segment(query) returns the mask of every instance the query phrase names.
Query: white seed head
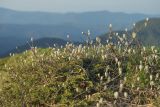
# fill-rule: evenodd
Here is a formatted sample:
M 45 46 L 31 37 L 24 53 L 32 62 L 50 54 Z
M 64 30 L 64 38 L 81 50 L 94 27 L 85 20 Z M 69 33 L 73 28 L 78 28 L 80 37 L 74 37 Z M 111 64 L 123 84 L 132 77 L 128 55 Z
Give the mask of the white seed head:
M 96 105 L 96 107 L 100 107 L 100 103 L 98 102 Z
M 150 75 L 150 81 L 154 80 L 153 79 L 153 75 Z
M 118 58 L 116 56 L 115 60 L 117 64 L 118 62 Z
M 128 53 L 131 54 L 131 49 L 128 49 Z
M 121 62 L 119 60 L 118 62 L 118 67 L 122 66 L 121 65 Z
M 98 74 L 98 77 L 100 77 L 100 74 Z
M 126 33 L 128 30 L 126 27 L 125 29 Z
M 149 20 L 149 18 L 146 18 L 147 23 Z
M 79 88 L 76 88 L 76 92 L 79 92 Z
M 102 77 L 101 75 L 100 80 L 103 81 L 103 76 Z
M 151 46 L 151 49 L 154 53 L 155 46 Z
M 156 74 L 156 79 L 160 78 L 159 77 L 159 73 Z
M 143 51 L 146 51 L 146 47 L 143 47 Z
M 33 37 L 31 37 L 31 42 L 33 42 Z
M 121 83 L 119 87 L 119 92 L 122 92 L 124 85 Z
M 137 77 L 137 81 L 140 81 L 140 77 Z
M 127 98 L 128 98 L 128 93 L 126 92 L 124 92 L 124 97 Z
M 120 33 L 116 33 L 116 36 L 120 35 L 118 34 Z
M 150 81 L 150 85 L 153 86 L 154 85 L 154 81 Z
M 108 72 L 105 72 L 105 77 L 108 77 Z
M 88 36 L 91 34 L 89 29 L 88 32 Z
M 70 37 L 70 35 L 67 35 L 68 40 Z
M 112 24 L 109 24 L 109 28 L 112 28 Z
M 132 32 L 132 38 L 135 39 L 137 34 L 134 32 Z
M 123 38 L 126 39 L 126 34 L 123 34 Z
M 108 89 L 107 88 L 106 84 L 104 87 L 104 90 Z
M 99 103 L 102 104 L 103 102 L 103 98 L 100 98 Z
M 98 37 L 96 37 L 96 42 L 100 43 L 101 41 L 102 40 Z
M 143 65 L 140 64 L 139 66 L 139 70 L 142 71 L 143 69 Z
M 149 70 L 149 66 L 147 64 L 145 67 L 145 70 L 148 74 Z
M 114 92 L 114 98 L 117 99 L 118 99 L 119 95 L 119 93 L 118 92 Z
M 125 75 L 124 79 L 125 83 L 127 81 L 127 77 Z
M 122 68 L 119 68 L 118 73 L 119 71 L 119 75 L 122 75 Z

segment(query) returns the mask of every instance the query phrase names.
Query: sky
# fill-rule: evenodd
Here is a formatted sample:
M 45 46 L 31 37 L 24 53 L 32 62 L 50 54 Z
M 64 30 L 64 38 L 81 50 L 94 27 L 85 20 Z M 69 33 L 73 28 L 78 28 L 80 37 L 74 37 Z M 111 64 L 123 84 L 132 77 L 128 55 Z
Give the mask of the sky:
M 63 13 L 70 12 L 77 12 L 96 11 L 106 10 L 110 11 L 115 12 L 136 13 L 153 14 L 160 14 L 160 0 L 0 0 L 0 7 L 10 8 L 11 9 L 23 11 L 36 11 L 55 12 L 59 12 Z

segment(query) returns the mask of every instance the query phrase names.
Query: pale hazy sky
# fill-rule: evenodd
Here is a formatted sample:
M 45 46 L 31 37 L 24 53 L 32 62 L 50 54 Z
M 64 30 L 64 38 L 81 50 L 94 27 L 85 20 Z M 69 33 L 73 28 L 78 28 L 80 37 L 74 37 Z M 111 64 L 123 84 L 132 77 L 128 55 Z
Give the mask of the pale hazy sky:
M 28 11 L 39 11 L 58 12 L 76 12 L 93 11 L 106 10 L 120 12 L 135 13 L 139 13 L 156 14 L 160 14 L 160 0 L 0 0 L 0 7 L 4 7 L 13 9 L 17 10 Z

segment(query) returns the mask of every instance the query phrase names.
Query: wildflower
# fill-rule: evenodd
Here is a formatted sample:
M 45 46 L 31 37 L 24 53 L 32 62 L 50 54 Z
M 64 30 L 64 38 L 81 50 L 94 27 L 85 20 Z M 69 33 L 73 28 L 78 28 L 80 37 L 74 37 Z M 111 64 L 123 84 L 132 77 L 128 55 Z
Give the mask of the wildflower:
M 119 70 L 119 75 L 122 75 L 122 68 L 119 68 L 118 72 Z
M 128 46 L 128 42 L 125 42 L 125 45 Z
M 71 38 L 70 37 L 70 35 L 67 35 L 67 39 Z
M 150 81 L 152 81 L 153 77 L 154 76 L 150 75 Z
M 142 71 L 143 67 L 143 65 L 141 63 L 139 66 L 139 70 Z
M 143 47 L 143 51 L 146 51 L 146 47 Z
M 117 64 L 118 62 L 118 58 L 116 56 L 115 60 Z
M 106 40 L 107 43 L 109 43 L 109 40 Z
M 100 81 L 103 81 L 103 76 L 101 76 L 100 79 Z
M 126 27 L 125 31 L 127 32 L 128 30 Z
M 112 81 L 111 80 L 111 77 L 109 75 L 107 81 L 108 82 Z
M 100 77 L 100 74 L 98 74 L 98 77 Z
M 5 63 L 5 68 L 7 68 L 7 65 Z
M 88 87 L 86 87 L 86 91 L 88 91 Z
M 122 92 L 124 85 L 121 83 L 120 82 L 119 92 Z
M 68 59 L 70 62 L 71 58 L 71 57 L 69 57 Z
M 108 89 L 107 88 L 106 84 L 104 87 L 104 90 Z
M 146 18 L 147 23 L 149 20 L 149 18 Z
M 154 58 L 157 59 L 158 57 L 158 55 L 154 55 Z
M 132 88 L 136 87 L 134 86 L 136 85 L 132 84 Z
M 153 51 L 154 53 L 155 46 L 151 46 L 152 53 Z
M 102 60 L 104 60 L 105 59 L 105 55 L 102 55 Z
M 135 48 L 134 50 L 133 48 L 133 53 L 136 54 Z
M 91 32 L 90 34 L 90 30 L 88 30 L 88 36 L 90 36 Z
M 105 77 L 108 77 L 108 72 L 105 72 Z
M 33 37 L 31 37 L 31 42 L 33 42 Z
M 121 62 L 119 60 L 118 62 L 118 67 L 122 66 L 121 65 Z
M 159 77 L 159 73 L 156 74 L 156 79 L 160 78 Z
M 119 95 L 119 93 L 118 92 L 114 92 L 114 98 L 117 99 L 118 99 Z
M 100 103 L 98 102 L 96 105 L 96 107 L 100 107 Z
M 158 50 L 154 50 L 155 53 L 158 53 Z
M 112 28 L 112 24 L 109 24 L 109 28 Z
M 88 95 L 88 99 L 90 100 L 91 99 L 91 95 Z
M 126 82 L 127 81 L 127 77 L 124 77 L 124 81 Z
M 76 92 L 79 92 L 79 88 L 76 88 Z
M 82 32 L 82 35 L 84 35 L 84 32 Z
M 131 54 L 131 49 L 128 49 L 128 53 Z
M 124 92 L 124 97 L 127 98 L 128 97 L 128 93 L 126 92 Z
M 93 44 L 93 40 L 92 41 L 91 39 L 90 44 Z
M 147 22 L 144 23 L 146 28 L 147 25 Z
M 118 34 L 120 33 L 116 33 L 116 36 L 120 35 Z
M 126 34 L 123 34 L 123 38 L 126 39 Z
M 102 104 L 103 102 L 103 98 L 100 98 L 99 103 Z
M 137 77 L 137 81 L 140 81 L 140 77 Z
M 123 38 L 119 37 L 120 41 L 123 42 Z
M 147 64 L 145 67 L 146 68 L 144 68 L 147 73 L 149 72 L 149 68 Z
M 101 41 L 102 40 L 98 37 L 96 37 L 96 40 L 99 44 Z
M 136 33 L 134 32 L 132 32 L 132 38 L 135 39 L 136 37 Z
M 150 81 L 150 85 L 153 86 L 154 85 L 154 81 Z

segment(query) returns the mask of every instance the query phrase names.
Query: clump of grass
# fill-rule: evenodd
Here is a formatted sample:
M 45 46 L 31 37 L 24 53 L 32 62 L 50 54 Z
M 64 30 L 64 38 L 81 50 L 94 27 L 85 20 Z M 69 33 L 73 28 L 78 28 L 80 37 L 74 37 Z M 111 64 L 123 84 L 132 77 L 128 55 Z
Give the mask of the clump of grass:
M 159 49 L 153 46 L 149 47 L 142 46 L 136 37 L 136 31 L 132 31 L 131 34 L 128 34 L 126 29 L 126 34 L 120 35 L 112 32 L 112 25 L 110 25 L 110 34 L 108 39 L 105 44 L 101 44 L 101 39 L 97 37 L 95 42 L 90 40 L 90 31 L 88 31 L 87 38 L 87 44 L 85 45 L 80 44 L 78 46 L 71 43 L 67 43 L 66 46 L 59 48 L 57 47 L 45 49 L 38 49 L 34 47 L 30 50 L 18 55 L 11 56 L 6 63 L 4 67 L 4 71 L 8 72 L 8 80 L 4 84 L 0 93 L 0 104 L 7 107 L 10 106 L 40 106 L 44 107 L 53 106 L 98 106 L 96 107 L 105 106 L 127 106 L 150 105 L 155 105 L 160 102 L 159 98 L 160 90 L 160 69 L 160 58 Z

